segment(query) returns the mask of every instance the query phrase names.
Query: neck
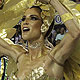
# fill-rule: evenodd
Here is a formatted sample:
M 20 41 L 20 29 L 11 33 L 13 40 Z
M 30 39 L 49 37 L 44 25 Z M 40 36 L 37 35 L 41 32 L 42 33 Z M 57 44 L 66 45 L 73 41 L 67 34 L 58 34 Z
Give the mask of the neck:
M 44 37 L 42 35 L 39 39 L 35 40 L 30 40 L 28 41 L 28 45 L 29 49 L 33 48 L 31 49 L 36 49 L 42 46 L 43 46 L 44 42 Z
M 38 57 L 38 56 L 42 54 L 42 48 L 44 44 L 44 37 L 42 35 L 40 38 L 34 41 L 28 41 L 28 47 L 30 56 L 31 54 L 32 59 L 34 59 Z

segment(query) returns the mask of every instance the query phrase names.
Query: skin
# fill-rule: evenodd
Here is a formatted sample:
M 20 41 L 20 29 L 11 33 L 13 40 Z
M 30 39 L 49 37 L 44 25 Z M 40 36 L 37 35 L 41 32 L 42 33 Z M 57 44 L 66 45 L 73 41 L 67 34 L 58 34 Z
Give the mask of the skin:
M 42 49 L 41 49 L 44 43 L 44 37 L 41 33 L 40 28 L 42 24 L 42 21 L 41 20 L 38 20 L 34 22 L 35 21 L 31 21 L 27 18 L 32 14 L 33 14 L 33 11 L 39 18 L 40 19 L 41 19 L 40 13 L 38 9 L 34 9 L 34 8 L 26 10 L 25 15 L 27 19 L 24 20 L 21 27 L 21 29 L 23 29 L 24 25 L 23 24 L 25 23 L 29 23 L 25 25 L 25 27 L 29 27 L 30 29 L 30 31 L 29 32 L 25 32 L 25 34 L 22 30 L 22 34 L 23 39 L 28 40 L 30 46 L 31 45 L 32 45 L 36 43 L 37 42 L 42 42 L 41 46 L 39 48 L 35 49 L 33 49 L 29 48 L 29 53 L 30 55 L 23 54 L 25 53 L 25 51 L 22 47 L 16 46 L 16 47 L 12 45 L 12 46 L 10 45 L 0 38 L 0 50 L 1 48 L 0 53 L 1 53 L 0 55 L 6 55 L 11 56 L 16 62 L 17 58 L 18 58 L 18 63 L 17 62 L 18 72 L 17 77 L 22 80 L 26 77 L 27 74 L 31 72 L 31 70 L 35 68 L 41 66 L 45 59 L 45 66 L 44 68 L 46 69 L 46 73 L 50 76 L 51 76 L 57 79 L 61 79 L 63 76 L 63 67 L 54 62 L 53 63 L 51 59 L 50 59 L 48 55 L 46 55 L 42 57 L 37 59 L 37 56 L 39 52 L 42 52 Z M 80 32 L 78 26 L 76 25 L 74 20 L 68 20 L 70 21 L 66 21 L 65 24 L 69 31 L 69 33 L 65 35 L 64 39 L 62 40 L 60 44 L 55 47 L 50 53 L 53 57 L 54 54 L 54 57 L 59 63 L 64 64 L 65 60 L 69 58 L 68 57 L 72 54 L 70 53 L 73 53 L 74 45 L 78 46 L 77 45 L 77 42 L 79 39 Z M 60 14 L 61 15 L 67 12 L 68 12 L 60 3 L 58 0 L 54 1 L 56 0 L 51 0 L 51 3 Z M 21 53 L 22 54 L 19 58 L 18 57 Z M 41 1 L 45 2 L 44 0 Z M 58 8 L 57 6 L 58 4 Z M 65 49 L 65 53 L 64 51 Z M 72 25 L 69 25 L 70 24 Z M 35 34 L 32 34 L 33 33 Z
M 60 33 L 63 35 L 65 33 L 65 29 L 63 28 L 61 28 Z
M 68 28 L 70 32 L 68 34 L 67 33 L 65 37 L 58 46 L 55 47 L 55 48 L 51 53 L 53 56 L 54 52 L 55 54 L 54 58 L 59 62 L 63 64 L 64 64 L 65 60 L 69 58 L 67 57 L 69 57 L 71 53 L 68 53 L 71 51 L 73 54 L 72 50 L 73 52 L 74 47 L 72 46 L 76 45 L 77 40 L 78 41 L 80 36 L 78 35 L 80 34 L 79 31 L 78 27 L 75 23 L 74 20 L 70 20 L 66 22 L 65 23 L 66 27 Z M 57 64 L 55 63 L 51 64 L 50 65 L 51 61 L 47 55 L 46 58 L 47 59 L 45 63 L 47 71 L 47 72 L 50 76 L 54 76 L 54 77 L 59 79 L 60 78 L 62 77 L 63 73 L 63 68 Z M 63 13 L 69 12 L 64 8 L 63 8 L 61 4 L 58 2 L 60 1 L 54 1 L 55 3 L 55 5 L 54 5 L 53 0 L 51 1 L 53 2 L 51 2 L 60 13 L 60 15 L 65 14 Z M 58 5 L 62 8 L 58 8 L 57 5 L 59 4 L 61 5 Z M 72 23 L 70 26 L 69 23 Z M 67 43 L 64 42 L 67 41 Z M 65 48 L 65 53 L 64 51 Z M 55 52 L 56 51 L 56 54 Z
M 35 10 L 33 7 L 32 9 L 28 9 L 25 13 L 24 16 L 26 16 L 26 20 L 21 24 L 21 30 L 22 30 L 22 37 L 24 40 L 27 40 L 32 42 L 34 40 L 34 41 L 37 40 L 38 38 L 40 38 L 41 32 L 40 30 L 42 23 L 41 21 L 40 11 L 38 10 L 37 9 Z M 36 17 L 39 18 L 40 20 L 27 20 L 27 18 L 30 18 L 31 15 L 35 15 L 33 17 Z M 24 27 L 28 27 L 31 30 L 27 32 L 23 32 L 23 30 L 22 30 Z M 31 10 L 33 10 L 31 11 Z M 39 26 L 37 27 L 37 26 Z M 32 12 L 32 13 L 31 13 Z M 32 41 L 31 40 L 32 40 Z

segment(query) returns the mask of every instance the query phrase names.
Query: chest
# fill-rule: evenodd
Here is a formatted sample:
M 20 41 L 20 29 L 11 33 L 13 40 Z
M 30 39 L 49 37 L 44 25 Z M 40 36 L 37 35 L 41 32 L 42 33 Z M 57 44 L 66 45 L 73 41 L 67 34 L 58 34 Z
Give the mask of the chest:
M 24 74 L 24 77 L 21 77 L 22 80 L 25 79 L 25 76 L 29 80 L 30 79 L 30 80 L 33 80 L 34 77 L 34 80 L 35 80 L 40 77 L 45 73 L 45 70 L 44 70 L 45 57 L 44 56 L 43 57 L 39 57 L 39 58 L 32 60 L 30 59 L 30 56 L 27 56 L 27 57 L 23 57 L 23 61 L 21 57 L 21 61 L 18 63 L 18 69 L 19 70 L 17 76 L 22 76 L 22 74 Z M 28 57 L 28 58 L 27 58 Z M 23 63 L 22 62 L 23 62 Z M 20 78 L 20 77 L 19 78 Z

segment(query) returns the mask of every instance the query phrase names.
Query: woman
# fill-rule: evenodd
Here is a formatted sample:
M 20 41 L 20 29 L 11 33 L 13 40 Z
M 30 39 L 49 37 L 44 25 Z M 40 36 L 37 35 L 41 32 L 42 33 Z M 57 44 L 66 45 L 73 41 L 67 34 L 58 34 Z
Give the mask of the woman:
M 78 27 L 75 23 L 73 19 L 70 14 L 70 17 L 72 18 L 67 19 L 65 23 L 65 24 L 69 31 L 69 33 L 65 35 L 64 39 L 62 40 L 60 44 L 55 47 L 54 50 L 51 46 L 51 49 L 47 44 L 50 45 L 50 44 L 46 43 L 45 44 L 44 35 L 41 30 L 41 27 L 43 23 L 43 20 L 41 16 L 41 10 L 38 6 L 34 6 L 26 10 L 22 20 L 23 20 L 22 24 L 21 25 L 22 37 L 24 40 L 28 40 L 28 50 L 26 50 L 22 47 L 17 45 L 18 46 L 12 45 L 10 45 L 0 38 L 0 49 L 1 56 L 6 55 L 4 56 L 8 55 L 12 63 L 14 62 L 14 64 L 15 68 L 13 70 L 12 66 L 10 70 L 10 67 L 7 72 L 10 80 L 11 79 L 14 78 L 13 80 L 38 80 L 51 80 L 55 79 L 57 80 L 61 80 L 63 76 L 63 66 L 65 62 L 71 54 L 72 52 L 73 54 L 74 45 L 76 45 L 77 41 L 78 41 L 80 36 L 79 37 L 80 32 Z M 49 3 L 54 6 L 57 11 L 62 15 L 68 12 L 64 6 L 57 0 L 52 0 L 48 1 L 43 1 L 41 2 Z M 80 79 L 76 79 L 72 78 L 75 80 L 79 80 Z M 72 23 L 70 26 L 69 23 Z M 57 6 L 58 4 L 58 8 Z M 64 50 L 65 48 L 65 52 Z M 13 61 L 12 59 L 13 57 Z M 66 78 L 67 80 L 67 77 Z

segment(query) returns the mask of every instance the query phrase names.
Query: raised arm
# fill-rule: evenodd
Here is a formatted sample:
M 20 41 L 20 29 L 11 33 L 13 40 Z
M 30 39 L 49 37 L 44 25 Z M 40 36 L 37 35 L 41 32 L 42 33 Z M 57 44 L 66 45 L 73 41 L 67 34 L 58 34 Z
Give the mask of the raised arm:
M 47 55 L 46 59 L 45 68 L 48 74 L 49 75 L 56 79 L 57 80 L 62 78 L 63 76 L 63 72 L 64 66 L 61 65 L 64 65 L 65 62 L 73 52 L 75 47 L 74 47 L 76 44 L 79 38 L 77 37 L 76 39 L 72 38 L 72 37 L 68 32 L 63 39 L 60 43 L 60 44 L 55 47 L 49 55 Z M 55 59 L 55 60 L 54 61 L 54 59 Z
M 23 49 L 20 49 L 20 48 L 23 48 L 19 46 L 12 45 L 8 44 L 7 42 L 3 40 L 2 38 L 0 38 L 0 56 L 9 56 L 12 57 L 16 61 L 19 55 L 21 54 L 21 50 L 23 51 Z M 20 50 L 19 50 L 20 49 Z M 25 51 L 24 52 L 25 52 Z
M 77 21 L 75 20 L 74 15 L 71 15 L 70 11 L 67 10 L 65 7 L 62 5 L 62 3 L 60 2 L 60 0 L 38 0 L 38 1 L 41 1 L 42 3 L 48 3 L 51 4 L 56 10 L 60 14 L 61 17 L 63 16 L 63 17 L 66 17 L 64 19 L 61 20 L 66 21 L 64 23 L 72 37 L 76 37 L 80 35 L 80 31 L 79 31 L 80 30 L 80 26 L 78 24 Z M 69 17 L 66 16 L 69 16 Z M 71 17 L 69 18 L 69 17 Z M 68 18 L 66 19 L 66 18 Z M 64 19 L 65 19 L 65 20 Z
M 79 39 L 80 37 L 80 29 L 78 24 L 73 15 L 72 17 L 71 15 L 67 9 L 57 0 L 49 0 L 51 1 L 48 0 L 47 1 L 49 1 L 50 4 L 54 6 L 54 7 L 58 12 L 60 15 L 61 16 L 67 14 L 65 13 L 69 13 L 71 18 L 71 19 L 66 20 L 66 22 L 64 23 L 66 26 L 69 32 L 66 34 L 64 38 L 59 45 L 54 48 L 50 54 L 54 59 L 52 60 L 53 59 L 49 56 L 47 56 L 46 64 L 45 68 L 48 68 L 46 69 L 48 74 L 51 76 L 55 77 L 57 80 L 62 78 L 63 74 L 63 67 L 59 64 L 64 64 L 65 62 L 72 53 L 72 52 L 74 48 L 74 47 Z M 47 2 L 45 1 L 47 0 L 42 1 L 44 0 L 40 0 L 38 1 Z
M 62 16 L 65 16 L 65 18 L 64 18 L 66 21 L 64 23 L 69 31 L 69 32 L 72 35 L 72 37 L 76 37 L 80 35 L 80 31 L 79 30 L 80 30 L 80 27 L 75 19 L 74 16 L 71 16 L 70 13 L 59 1 L 59 0 L 52 0 L 50 1 L 50 4 L 52 4 L 54 7 L 60 15 L 62 17 Z M 66 20 L 66 17 L 70 19 Z M 69 15 L 69 17 L 66 16 L 66 15 Z M 69 18 L 70 16 L 71 18 Z M 65 13 L 68 13 L 68 14 Z M 64 21 L 63 19 L 62 20 Z M 65 15 L 66 14 L 66 15 Z

